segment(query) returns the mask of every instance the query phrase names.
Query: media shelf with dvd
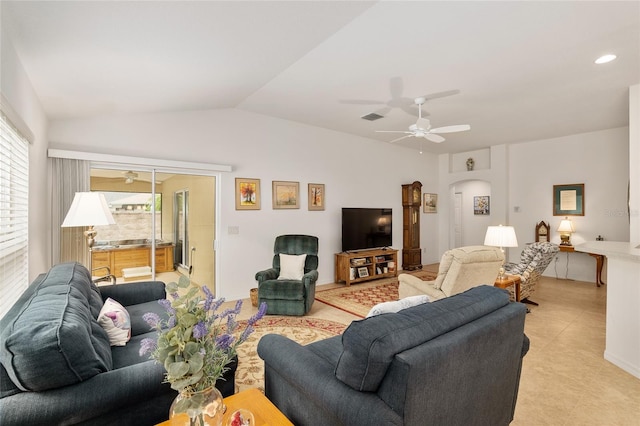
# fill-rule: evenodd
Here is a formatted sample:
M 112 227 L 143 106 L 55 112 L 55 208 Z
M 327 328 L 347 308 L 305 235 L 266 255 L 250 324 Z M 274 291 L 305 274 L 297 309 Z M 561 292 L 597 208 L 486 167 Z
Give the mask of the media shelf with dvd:
M 398 254 L 398 250 L 387 248 L 381 249 L 372 249 L 350 252 L 335 253 L 335 283 L 344 282 L 348 286 L 352 284 L 376 279 L 393 277 L 397 276 Z

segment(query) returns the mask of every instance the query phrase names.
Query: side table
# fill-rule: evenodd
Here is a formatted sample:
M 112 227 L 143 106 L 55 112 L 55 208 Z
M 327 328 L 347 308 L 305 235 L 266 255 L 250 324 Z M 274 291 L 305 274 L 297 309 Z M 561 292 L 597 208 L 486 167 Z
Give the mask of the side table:
M 223 419 L 223 426 L 228 425 L 231 414 L 236 410 L 242 408 L 246 409 L 252 412 L 255 420 L 255 426 L 265 426 L 269 425 L 288 426 L 295 426 L 278 409 L 272 402 L 267 399 L 261 391 L 256 388 L 252 388 L 224 398 L 224 402 L 226 409 Z M 161 423 L 156 426 L 172 426 L 171 419 Z
M 502 279 L 501 278 L 497 278 L 493 286 L 505 289 L 513 285 L 514 285 L 515 289 L 515 297 L 517 302 L 520 302 L 520 290 L 521 280 L 520 276 L 516 275 L 504 275 Z

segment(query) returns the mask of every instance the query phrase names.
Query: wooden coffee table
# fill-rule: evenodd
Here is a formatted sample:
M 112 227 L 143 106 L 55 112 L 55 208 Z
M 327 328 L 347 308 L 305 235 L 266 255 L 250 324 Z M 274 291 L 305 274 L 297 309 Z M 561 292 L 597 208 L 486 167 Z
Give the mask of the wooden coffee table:
M 515 297 L 517 302 L 520 302 L 520 290 L 521 278 L 516 275 L 504 275 L 503 279 L 497 278 L 493 286 L 505 289 L 513 285 L 515 289 Z
M 255 421 L 255 426 L 277 425 L 288 426 L 294 426 L 278 409 L 272 402 L 268 400 L 260 390 L 253 388 L 238 393 L 223 399 L 226 406 L 226 411 L 223 418 L 223 426 L 227 426 L 231 415 L 236 410 L 242 408 L 249 410 L 253 413 Z M 171 426 L 171 421 L 167 420 L 157 426 Z

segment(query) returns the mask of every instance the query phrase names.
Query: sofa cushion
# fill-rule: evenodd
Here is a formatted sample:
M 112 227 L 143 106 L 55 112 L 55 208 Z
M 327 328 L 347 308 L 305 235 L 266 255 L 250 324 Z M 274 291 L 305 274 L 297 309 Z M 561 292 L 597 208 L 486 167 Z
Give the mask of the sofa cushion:
M 342 336 L 343 349 L 335 371 L 336 377 L 349 386 L 359 391 L 376 391 L 395 355 L 417 346 L 451 330 L 473 321 L 510 303 L 507 292 L 491 286 L 480 286 L 454 296 L 409 308 L 396 313 L 376 316 L 353 322 L 345 331 Z
M 0 359 L 13 383 L 23 391 L 40 391 L 65 386 L 85 380 L 112 368 L 111 350 L 107 334 L 97 322 L 97 317 L 102 306 L 102 300 L 96 286 L 92 283 L 88 272 L 85 267 L 77 263 L 66 263 L 53 266 L 42 279 L 36 280 L 28 290 L 29 294 L 13 318 L 9 320 L 1 334 Z M 57 374 L 49 374 L 54 370 Z
M 305 272 L 304 268 L 307 255 L 306 254 L 298 255 L 289 255 L 280 253 L 280 272 L 277 280 L 301 280 Z
M 383 302 L 376 305 L 370 310 L 366 317 L 370 317 L 386 313 L 394 313 L 407 308 L 415 306 L 420 304 L 429 302 L 429 297 L 426 295 L 417 295 L 413 296 L 409 296 L 396 301 Z
M 111 346 L 124 346 L 131 339 L 131 323 L 130 316 L 126 309 L 119 303 L 111 298 L 107 298 L 98 317 L 98 322 L 108 334 Z

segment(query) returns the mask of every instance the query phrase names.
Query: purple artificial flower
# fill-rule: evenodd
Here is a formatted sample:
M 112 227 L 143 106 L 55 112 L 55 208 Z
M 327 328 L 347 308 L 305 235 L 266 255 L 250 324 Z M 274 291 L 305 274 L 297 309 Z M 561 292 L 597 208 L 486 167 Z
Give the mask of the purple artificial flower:
M 167 327 L 170 329 L 176 326 L 176 317 L 174 316 L 170 316 L 167 322 Z
M 234 337 L 230 334 L 222 334 L 218 336 L 217 335 L 215 344 L 217 349 L 224 351 L 228 350 L 230 348 L 234 341 Z
M 148 353 L 154 352 L 157 347 L 157 341 L 154 339 L 149 338 L 145 338 L 141 340 L 140 344 L 139 355 L 142 356 Z
M 171 303 L 169 300 L 165 299 L 162 299 L 158 300 L 158 302 L 170 315 L 174 315 L 175 314 L 175 310 L 174 309 L 171 305 Z
M 251 317 L 248 321 L 249 326 L 250 325 L 254 325 L 259 319 L 263 318 L 266 313 L 267 309 L 267 305 L 266 302 L 262 302 L 259 307 L 258 312 Z
M 147 313 L 143 314 L 143 320 L 149 325 L 154 328 L 156 327 L 160 324 L 161 320 L 160 316 L 155 313 L 149 312 L 151 313 Z
M 214 297 L 210 290 L 206 286 L 202 286 L 202 289 L 206 296 L 204 304 L 204 311 L 207 312 L 210 310 L 214 300 Z
M 244 342 L 254 330 L 254 327 L 250 324 L 248 324 L 241 334 L 239 340 L 240 342 Z
M 207 328 L 204 322 L 200 321 L 194 326 L 193 331 L 193 337 L 197 339 L 200 339 L 207 335 Z

